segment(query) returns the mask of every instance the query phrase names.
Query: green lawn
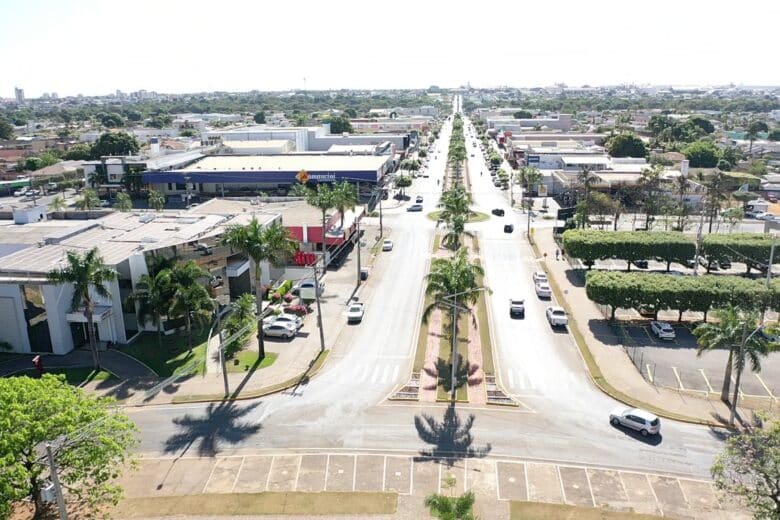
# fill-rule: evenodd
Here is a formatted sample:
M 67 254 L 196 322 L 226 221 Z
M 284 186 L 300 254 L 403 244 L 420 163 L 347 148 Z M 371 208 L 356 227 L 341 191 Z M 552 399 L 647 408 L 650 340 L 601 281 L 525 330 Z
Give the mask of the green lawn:
M 233 359 L 226 360 L 226 365 L 228 373 L 241 373 L 264 368 L 273 364 L 277 358 L 278 354 L 271 352 L 266 352 L 266 356 L 260 364 L 255 366 L 258 360 L 258 354 L 257 350 L 254 349 L 250 350 L 244 350 L 237 353 Z
M 471 211 L 468 218 L 467 223 L 471 223 L 480 222 L 486 221 L 490 219 L 489 215 L 481 212 Z M 430 220 L 439 221 L 442 211 L 433 211 L 435 212 L 428 213 L 427 216 Z
M 67 383 L 74 386 L 80 386 L 85 383 L 93 381 L 104 381 L 114 376 L 110 373 L 102 370 L 96 371 L 88 367 L 81 367 L 77 368 L 59 368 L 45 369 L 45 374 L 64 375 Z M 12 377 L 19 376 L 26 376 L 35 378 L 39 377 L 36 369 L 30 369 L 24 371 L 15 373 Z
M 192 353 L 188 352 L 186 333 L 176 333 L 163 337 L 161 349 L 158 342 L 158 337 L 156 333 L 144 333 L 132 344 L 119 349 L 123 352 L 138 359 L 156 372 L 159 376 L 166 377 L 176 374 L 181 374 L 185 372 L 185 367 L 197 359 L 197 366 L 194 373 L 201 376 L 205 371 L 206 343 L 209 329 L 205 326 L 202 331 L 193 331 L 193 348 Z

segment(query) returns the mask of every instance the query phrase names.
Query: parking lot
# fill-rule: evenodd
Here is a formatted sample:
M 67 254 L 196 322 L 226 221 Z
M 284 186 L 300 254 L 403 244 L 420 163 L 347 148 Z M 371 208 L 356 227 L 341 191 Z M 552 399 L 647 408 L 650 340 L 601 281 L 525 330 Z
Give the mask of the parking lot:
M 592 269 L 595 270 L 603 270 L 626 271 L 627 267 L 627 261 L 619 259 L 605 259 L 603 260 L 596 260 Z M 746 264 L 733 261 L 729 269 L 719 269 L 714 265 L 709 274 L 738 275 L 744 275 L 747 270 Z M 640 268 L 633 264 L 631 266 L 631 272 L 653 272 L 666 273 L 666 262 L 658 261 L 654 259 L 647 259 L 648 264 L 646 268 Z M 685 265 L 673 262 L 670 266 L 670 275 L 692 275 L 694 269 Z M 576 268 L 581 269 L 588 269 L 579 259 L 569 259 L 571 265 Z M 751 269 L 751 276 L 761 277 L 766 276 L 755 269 Z M 700 264 L 697 271 L 698 274 L 707 274 L 705 266 Z M 773 276 L 778 276 L 780 273 L 776 267 L 773 271 Z
M 661 340 L 652 333 L 648 322 L 623 322 L 618 326 L 612 326 L 613 331 L 645 378 L 657 385 L 683 390 L 714 393 L 719 393 L 722 386 L 728 355 L 728 350 L 718 350 L 707 352 L 697 357 L 697 343 L 690 324 L 671 323 L 676 333 L 676 338 L 672 340 Z M 771 354 L 762 360 L 762 369 L 760 373 L 754 373 L 747 367 L 743 373 L 741 383 L 741 392 L 745 395 L 776 399 L 780 396 L 780 352 Z

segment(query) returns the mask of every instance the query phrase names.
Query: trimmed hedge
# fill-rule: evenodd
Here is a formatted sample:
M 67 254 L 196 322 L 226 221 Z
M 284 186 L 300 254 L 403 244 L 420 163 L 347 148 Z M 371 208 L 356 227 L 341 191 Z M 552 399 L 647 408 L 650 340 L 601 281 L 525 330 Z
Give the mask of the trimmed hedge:
M 648 309 L 655 312 L 667 309 L 676 310 L 681 314 L 686 311 L 706 312 L 729 303 L 743 308 L 756 309 L 780 309 L 780 281 L 773 282 L 769 289 L 762 280 L 753 280 L 738 276 L 671 276 L 661 273 L 632 273 L 612 271 L 594 271 L 587 274 L 586 281 L 586 292 L 589 298 L 596 303 L 610 306 L 613 320 L 616 308 L 637 309 Z
M 771 250 L 772 239 L 770 235 L 759 233 L 732 233 L 727 235 L 709 234 L 703 237 L 702 246 L 703 255 L 710 261 L 728 258 L 733 261 L 744 262 L 748 264 L 748 270 L 752 267 L 759 268 L 768 264 Z M 772 263 L 779 263 L 776 255 Z
M 627 261 L 629 270 L 631 261 L 660 257 L 667 262 L 667 271 L 672 261 L 682 263 L 695 257 L 695 244 L 691 238 L 680 232 L 652 232 L 614 231 L 583 229 L 573 229 L 563 232 L 563 247 L 568 256 L 581 259 L 587 265 L 592 265 L 596 259 L 617 258 Z

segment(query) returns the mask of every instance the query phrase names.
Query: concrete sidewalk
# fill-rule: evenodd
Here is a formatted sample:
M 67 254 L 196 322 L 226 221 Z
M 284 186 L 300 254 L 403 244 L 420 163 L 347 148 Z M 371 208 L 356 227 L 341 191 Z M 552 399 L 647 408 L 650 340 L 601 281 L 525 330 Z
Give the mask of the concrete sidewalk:
M 596 305 L 588 299 L 584 287 L 578 287 L 571 281 L 576 279 L 568 262 L 563 259 L 555 261 L 555 252 L 560 246 L 554 241 L 552 228 L 537 228 L 534 237 L 540 255 L 546 252 L 548 257 L 540 261 L 565 299 L 561 303 L 566 309 L 570 319 L 570 327 L 576 327 L 585 342 L 608 385 L 618 391 L 640 402 L 663 411 L 672 418 L 687 418 L 695 422 L 723 425 L 729 416 L 729 407 L 718 399 L 705 399 L 654 386 L 643 378 L 619 344 L 607 345 L 596 336 L 606 337 L 602 333 L 608 326 L 607 321 Z M 738 408 L 739 413 L 743 419 L 749 417 L 742 408 Z
M 100 366 L 120 379 L 145 378 L 153 378 L 157 375 L 145 365 L 133 358 L 113 349 L 100 351 Z M 87 367 L 91 367 L 93 363 L 92 353 L 88 350 L 79 349 L 62 356 L 54 355 L 42 355 L 44 369 Z M 0 377 L 5 377 L 21 371 L 33 369 L 32 360 L 37 354 L 22 355 L 18 358 L 0 364 Z

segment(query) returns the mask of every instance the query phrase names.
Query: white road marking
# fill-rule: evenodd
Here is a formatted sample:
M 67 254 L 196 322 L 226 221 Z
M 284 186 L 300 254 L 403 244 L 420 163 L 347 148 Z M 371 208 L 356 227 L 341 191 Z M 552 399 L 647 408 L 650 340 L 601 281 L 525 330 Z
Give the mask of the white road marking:
M 703 369 L 698 369 L 707 386 L 709 390 L 709 392 L 714 393 L 714 390 L 709 381 Z
M 214 473 L 219 463 L 219 459 L 217 459 L 214 464 L 208 477 L 206 483 L 205 483 L 203 488 L 202 493 L 205 493 L 207 488 Z
M 672 366 L 671 368 L 677 380 L 678 384 L 678 388 L 682 390 L 686 390 L 682 383 L 678 372 L 677 367 Z
M 761 384 L 766 391 L 769 396 L 773 399 L 776 399 L 768 387 L 758 374 L 754 374 L 755 376 Z
M 508 370 L 508 375 L 509 385 L 512 389 L 514 386 L 514 380 L 512 372 L 512 370 Z
M 242 457 L 241 463 L 234 479 L 233 485 L 232 485 L 231 489 L 231 493 L 233 493 L 238 480 L 244 464 L 246 457 Z
M 370 380 L 371 383 L 376 383 L 377 378 L 380 367 L 377 365 L 375 365 Z
M 385 366 L 383 370 L 382 375 L 381 382 L 386 384 L 388 376 L 390 373 L 390 366 Z

